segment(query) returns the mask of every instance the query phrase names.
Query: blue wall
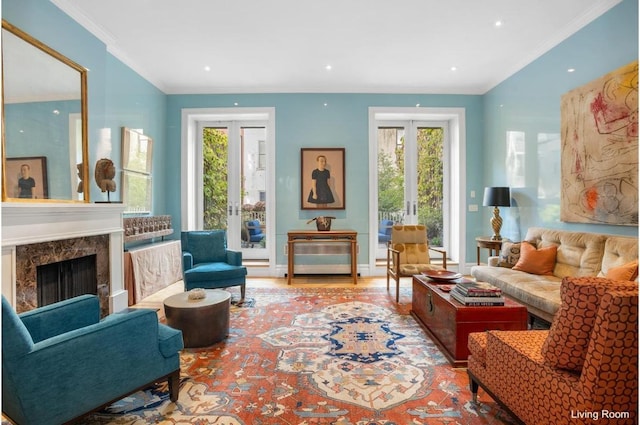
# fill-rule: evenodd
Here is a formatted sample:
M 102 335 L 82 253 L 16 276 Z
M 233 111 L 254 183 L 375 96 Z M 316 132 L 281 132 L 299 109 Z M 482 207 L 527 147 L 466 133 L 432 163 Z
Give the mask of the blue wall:
M 525 186 L 511 190 L 518 205 L 517 209 L 502 210 L 506 228 L 524 235 L 528 227 L 540 226 L 579 231 L 632 235 L 637 235 L 637 226 L 613 226 L 590 224 L 565 223 L 560 221 L 560 173 L 559 166 L 560 138 L 554 146 L 548 146 L 543 150 L 538 147 L 538 134 L 560 134 L 560 99 L 563 94 L 633 61 L 638 59 L 638 0 L 626 0 L 484 95 L 485 126 L 484 175 L 483 181 L 488 185 L 497 186 L 506 185 L 506 131 L 523 131 L 526 139 Z M 489 221 L 490 211 L 485 211 L 483 222 Z M 544 199 L 540 193 L 542 188 L 548 194 Z M 574 68 L 576 72 L 566 72 L 570 68 Z M 544 188 L 539 187 L 542 178 Z
M 165 147 L 166 95 L 106 51 L 106 46 L 48 0 L 3 0 L 2 5 L 2 18 L 88 69 L 89 153 L 90 180 L 89 184 L 91 201 L 107 200 L 107 195 L 101 192 L 93 180 L 94 166 L 97 160 L 106 157 L 113 160 L 118 171 L 116 180 L 118 188 L 111 200 L 121 200 L 121 135 L 121 127 L 140 128 L 154 139 L 154 156 L 153 169 L 157 171 L 165 168 Z M 155 214 L 162 214 L 168 201 L 165 196 L 164 183 L 165 175 L 160 171 L 154 181 L 153 210 Z
M 462 107 L 466 108 L 467 204 L 480 204 L 484 186 L 505 184 L 505 131 L 524 131 L 526 136 L 526 182 L 524 187 L 513 190 L 519 208 L 504 209 L 505 229 L 512 234 L 524 233 L 531 225 L 621 234 L 637 234 L 637 227 L 589 225 L 580 225 L 560 222 L 557 215 L 558 201 L 550 200 L 542 204 L 538 198 L 538 182 L 541 168 L 547 182 L 555 182 L 559 191 L 560 171 L 547 168 L 546 160 L 540 161 L 536 142 L 538 133 L 560 133 L 559 101 L 562 94 L 634 60 L 638 57 L 638 0 L 626 0 L 546 54 L 483 96 L 440 95 L 314 94 L 166 95 L 110 54 L 105 45 L 47 0 L 3 0 L 1 13 L 5 19 L 89 69 L 89 122 L 91 175 L 95 161 L 102 157 L 112 158 L 120 172 L 120 127 L 141 128 L 154 139 L 154 173 L 153 214 L 173 214 L 175 229 L 180 227 L 180 178 L 174 171 L 180 168 L 181 108 L 232 107 L 236 101 L 242 107 L 276 107 L 276 149 L 277 247 L 282 246 L 287 229 L 304 226 L 314 212 L 299 210 L 299 148 L 304 147 L 346 147 L 347 210 L 334 212 L 344 226 L 355 228 L 361 235 L 360 262 L 366 262 L 366 241 L 368 209 L 368 106 L 405 107 L 419 103 L 426 107 Z M 467 259 L 475 258 L 474 236 L 488 233 L 490 209 L 481 207 L 479 212 L 467 212 Z M 91 183 L 91 201 L 107 198 Z M 284 264 L 284 258 L 279 248 L 277 263 Z M 480 196 L 472 200 L 469 195 L 472 190 Z M 576 68 L 576 73 L 566 73 L 568 67 Z M 121 195 L 119 182 L 115 200 Z
M 141 129 L 153 139 L 153 154 L 152 173 L 153 179 L 152 210 L 155 215 L 164 214 L 166 210 L 166 205 L 180 201 L 167 198 L 166 182 L 175 178 L 174 173 L 165 172 L 174 164 L 167 165 L 166 123 L 167 119 L 167 96 L 120 61 L 107 53 L 106 62 L 106 76 L 105 113 L 101 120 L 100 129 L 107 129 L 106 133 L 110 133 L 110 137 L 106 137 L 97 147 L 95 151 L 102 157 L 106 156 L 114 160 L 121 172 L 121 127 L 126 127 L 134 129 Z M 121 199 L 122 191 L 118 189 L 118 199 Z M 121 180 L 121 173 L 117 176 Z
M 241 107 L 275 107 L 276 123 L 276 226 L 278 254 L 277 264 L 286 264 L 282 248 L 286 243 L 287 230 L 309 228 L 305 221 L 318 215 L 317 210 L 300 210 L 300 147 L 345 147 L 346 210 L 331 210 L 330 214 L 337 217 L 340 227 L 355 229 L 358 233 L 360 252 L 359 260 L 362 264 L 368 261 L 369 206 L 368 107 L 414 107 L 418 102 L 423 107 L 460 107 L 466 109 L 467 156 L 473 158 L 481 157 L 482 109 L 481 96 L 433 95 L 332 94 L 254 94 L 250 95 L 170 95 L 168 103 L 168 157 L 172 162 L 170 167 L 180 167 L 181 108 L 195 108 L 232 107 L 236 101 Z M 180 181 L 178 177 L 167 182 L 167 192 L 173 194 L 176 201 L 167 206 L 167 212 L 174 217 L 174 223 L 180 223 Z M 467 161 L 467 176 L 479 175 L 480 166 L 476 161 Z M 472 247 L 468 256 L 476 250 Z
M 4 112 L 6 125 L 4 129 L 6 139 L 13 142 L 6 145 L 6 157 L 46 157 L 47 177 L 55 176 L 57 178 L 47 178 L 48 197 L 55 199 L 71 199 L 76 197 L 76 186 L 72 187 L 71 171 L 69 157 L 69 114 L 79 114 L 81 109 L 79 101 L 50 101 L 48 102 L 31 102 L 5 105 Z M 52 111 L 57 111 L 56 115 Z M 76 173 L 74 169 L 74 178 Z

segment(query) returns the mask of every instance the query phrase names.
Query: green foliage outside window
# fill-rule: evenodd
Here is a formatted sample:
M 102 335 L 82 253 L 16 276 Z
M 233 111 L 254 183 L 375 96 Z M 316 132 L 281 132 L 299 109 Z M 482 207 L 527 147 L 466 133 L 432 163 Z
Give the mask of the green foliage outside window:
M 419 223 L 427 225 L 429 241 L 432 246 L 443 246 L 443 234 L 442 206 L 443 198 L 443 133 L 441 128 L 422 128 L 418 133 L 418 187 Z M 222 129 L 206 128 L 203 135 L 203 163 L 204 229 L 227 229 L 227 162 L 228 136 Z M 404 192 L 404 180 L 403 145 L 397 149 L 396 158 L 388 154 L 381 153 L 378 158 L 378 212 L 397 216 L 403 212 Z
M 398 168 L 390 155 L 381 152 L 378 158 L 378 212 L 394 214 L 403 209 L 404 193 L 404 174 Z
M 443 130 L 439 128 L 419 128 L 417 144 L 418 148 L 418 223 L 426 225 L 430 246 L 443 246 L 443 217 L 442 213 L 443 203 Z M 395 152 L 395 158 L 388 154 L 380 152 L 378 159 L 378 209 L 381 217 L 397 217 L 402 216 L 404 208 L 404 143 L 400 143 Z
M 203 226 L 205 230 L 218 229 L 227 229 L 227 197 L 228 179 L 227 164 L 228 136 L 223 130 L 212 128 L 205 128 L 203 131 L 203 191 L 204 199 Z
M 443 204 L 443 132 L 442 128 L 421 128 L 418 134 L 418 197 L 419 213 L 418 222 L 427 226 L 428 238 L 431 246 L 443 246 L 443 218 L 442 214 Z

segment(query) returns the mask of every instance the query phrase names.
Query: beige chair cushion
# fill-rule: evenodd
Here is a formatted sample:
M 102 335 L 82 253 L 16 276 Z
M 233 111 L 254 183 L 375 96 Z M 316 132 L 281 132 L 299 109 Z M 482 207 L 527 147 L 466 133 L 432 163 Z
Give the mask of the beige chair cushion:
M 394 225 L 392 228 L 391 241 L 395 244 L 406 244 L 404 243 L 413 244 L 427 244 L 427 230 L 425 225 Z
M 442 270 L 443 268 L 439 266 L 430 264 L 404 264 L 399 267 L 399 274 L 406 276 L 411 276 L 432 270 Z
M 398 243 L 394 243 L 393 248 L 399 252 L 399 257 L 400 265 L 411 264 L 429 264 L 430 262 L 427 244 Z
M 392 248 L 399 252 L 399 263 L 401 267 L 407 264 L 430 264 L 426 231 L 425 225 L 393 225 L 391 237 L 392 244 Z
M 442 267 L 431 265 L 430 260 L 426 226 L 422 225 L 394 225 L 392 228 L 391 240 L 392 248 L 399 252 L 399 274 L 407 276 L 411 276 L 429 270 L 442 269 Z

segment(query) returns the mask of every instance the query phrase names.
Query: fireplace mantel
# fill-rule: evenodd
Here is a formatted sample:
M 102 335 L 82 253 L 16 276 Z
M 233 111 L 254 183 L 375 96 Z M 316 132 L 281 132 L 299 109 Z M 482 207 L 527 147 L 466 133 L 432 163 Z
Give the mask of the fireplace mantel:
M 123 267 L 123 216 L 124 206 L 119 204 L 60 203 L 23 203 L 2 203 L 2 293 L 15 307 L 16 269 L 16 246 L 90 236 L 109 234 L 109 257 L 111 285 L 109 299 L 109 310 L 114 312 L 126 309 L 128 305 L 128 295 L 124 288 Z

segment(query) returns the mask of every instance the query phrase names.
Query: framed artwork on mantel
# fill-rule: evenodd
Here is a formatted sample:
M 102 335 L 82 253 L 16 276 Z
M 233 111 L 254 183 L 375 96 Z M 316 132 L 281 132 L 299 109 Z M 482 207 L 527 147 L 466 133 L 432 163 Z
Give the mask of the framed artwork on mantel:
M 345 209 L 345 148 L 301 148 L 301 209 L 313 209 L 336 210 Z
M 35 156 L 33 157 L 7 157 L 5 164 L 6 168 L 5 172 L 7 196 L 11 198 L 34 199 L 48 199 L 47 158 L 44 156 Z

